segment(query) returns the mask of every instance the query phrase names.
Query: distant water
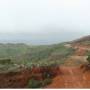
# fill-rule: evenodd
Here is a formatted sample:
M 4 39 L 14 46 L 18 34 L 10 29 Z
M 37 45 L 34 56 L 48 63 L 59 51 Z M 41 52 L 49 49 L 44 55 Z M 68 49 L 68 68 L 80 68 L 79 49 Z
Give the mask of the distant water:
M 7 34 L 0 34 L 0 43 L 24 43 L 37 45 L 50 44 L 59 43 L 69 41 L 76 39 L 78 39 L 80 37 L 84 36 L 84 35 L 80 33 L 76 33 L 66 32 L 67 33 L 63 32 L 65 33 L 55 33 L 51 34 L 53 33 L 49 34 L 43 34 L 45 33 L 39 34 L 40 33 L 36 34 L 38 33 L 33 34 L 29 33 L 21 33 L 13 34 L 7 33 L 9 34 L 5 33 Z

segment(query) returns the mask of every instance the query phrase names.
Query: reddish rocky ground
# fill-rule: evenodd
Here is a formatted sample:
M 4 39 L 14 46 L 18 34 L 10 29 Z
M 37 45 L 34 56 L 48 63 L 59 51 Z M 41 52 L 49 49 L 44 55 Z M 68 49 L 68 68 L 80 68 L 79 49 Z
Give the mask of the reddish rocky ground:
M 42 80 L 46 79 L 43 77 L 43 73 L 45 72 L 49 72 L 50 73 L 52 78 L 56 76 L 62 72 L 58 72 L 60 71 L 59 67 L 50 67 L 52 68 L 44 67 L 34 67 L 31 69 L 22 69 L 22 70 L 18 72 L 14 72 L 2 73 L 0 75 L 0 88 L 27 88 L 28 81 L 33 77 L 35 80 Z
M 71 67 L 65 66 L 67 67 L 63 66 L 59 68 L 61 69 L 63 74 L 61 74 L 54 78 L 52 83 L 44 88 L 90 88 L 90 71 L 83 72 L 83 70 L 79 67 L 77 67 L 73 66 L 75 67 Z
M 87 50 L 89 50 L 90 48 L 88 47 L 79 46 L 75 45 L 77 46 L 72 47 L 76 49 L 75 53 L 67 59 L 64 66 L 60 66 L 61 72 L 64 74 L 59 74 L 58 76 L 54 78 L 52 83 L 51 84 L 46 86 L 45 88 L 90 88 L 90 67 L 86 67 L 88 66 L 84 63 L 87 63 L 87 59 L 86 61 L 87 56 L 83 56 L 86 54 Z M 78 64 L 79 62 L 82 63 L 81 66 Z M 86 65 L 83 65 L 84 64 Z

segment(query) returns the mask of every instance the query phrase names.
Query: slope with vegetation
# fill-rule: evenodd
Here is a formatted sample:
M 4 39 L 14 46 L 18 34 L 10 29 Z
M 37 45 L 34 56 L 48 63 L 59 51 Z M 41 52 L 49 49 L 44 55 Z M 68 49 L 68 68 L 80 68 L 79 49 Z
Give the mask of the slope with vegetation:
M 42 46 L 44 45 L 40 46 L 31 46 L 23 44 L 0 44 L 0 60 L 1 60 L 0 62 L 3 60 L 5 61 L 6 58 L 7 62 L 8 62 L 8 59 L 10 59 L 12 63 L 12 65 L 10 62 L 10 65 L 9 64 L 7 66 L 5 65 L 0 63 L 3 67 L 4 66 L 6 66 L 6 71 L 7 69 L 7 67 L 9 65 L 10 67 L 11 64 L 11 69 L 13 64 L 14 66 L 18 67 L 21 66 L 19 65 L 27 67 L 31 67 L 35 65 L 36 66 L 44 66 L 54 64 L 63 64 L 66 58 L 73 53 L 74 49 L 65 47 L 63 42 L 62 44 L 50 45 Z
M 64 46 L 66 44 L 64 43 L 60 43 L 62 44 L 48 45 L 35 46 L 31 46 L 24 44 L 0 44 L 0 76 L 0 87 L 31 87 L 29 88 L 43 87 L 48 84 L 51 83 L 52 79 L 52 77 L 54 77 L 58 74 L 59 70 L 59 65 L 64 63 L 68 56 L 73 55 L 71 54 L 75 51 L 74 50 L 73 48 L 68 48 Z M 31 84 L 34 82 L 36 84 Z M 26 75 L 27 72 L 27 77 Z M 8 73 L 8 77 L 7 75 Z M 11 85 L 8 85 L 9 84 Z
M 75 84 L 71 84 L 71 83 L 75 82 L 76 83 L 75 86 L 82 87 L 82 85 L 76 81 L 79 80 L 80 75 L 81 75 L 82 77 L 80 78 L 84 78 L 83 77 L 82 73 L 84 73 L 80 70 L 79 66 L 85 63 L 87 66 L 86 61 L 86 57 L 90 55 L 90 36 L 87 37 L 76 40 L 72 42 L 67 42 L 58 44 L 50 45 L 48 45 L 32 46 L 25 44 L 21 43 L 17 44 L 13 44 L 9 43 L 5 44 L 0 44 L 0 87 L 24 87 L 35 88 L 39 88 L 44 87 L 49 84 L 52 86 L 49 87 L 55 87 L 53 85 L 56 87 L 60 86 L 60 85 L 57 86 L 56 84 L 62 81 L 61 78 L 61 76 L 64 81 L 65 82 L 60 83 L 62 88 L 63 87 L 64 87 L 62 84 L 65 84 L 65 88 L 66 87 L 69 87 L 66 85 L 68 85 L 63 78 L 66 78 L 67 83 L 68 82 L 68 78 L 71 79 L 70 77 L 72 77 L 72 81 L 70 84 L 73 86 Z M 73 78 L 73 77 L 73 74 L 76 79 L 75 81 Z M 57 79 L 53 80 L 54 76 Z M 87 58 L 88 62 L 89 62 L 89 57 Z M 75 75 L 76 73 L 79 74 L 79 75 Z M 73 71 L 74 69 L 75 71 L 75 72 Z M 68 75 L 68 76 L 66 75 L 67 73 Z M 55 81 L 58 80 L 57 82 Z M 85 82 L 87 82 L 86 80 Z M 51 82 L 52 84 L 50 84 Z M 72 66 L 74 67 L 71 67 Z

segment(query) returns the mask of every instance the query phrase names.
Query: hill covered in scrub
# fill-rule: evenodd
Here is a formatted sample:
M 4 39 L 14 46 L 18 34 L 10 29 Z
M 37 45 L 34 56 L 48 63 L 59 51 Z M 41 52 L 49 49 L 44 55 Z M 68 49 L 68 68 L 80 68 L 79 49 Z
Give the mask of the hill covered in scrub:
M 29 46 L 25 44 L 21 43 L 14 44 L 12 43 L 8 43 L 6 44 L 0 43 L 0 58 L 4 58 L 15 57 L 16 56 L 27 52 L 29 48 Z
M 73 44 L 77 44 L 88 45 L 89 47 L 90 43 L 90 35 L 87 36 L 83 37 L 82 37 L 71 42 Z
M 3 60 L 5 61 L 6 60 L 8 64 L 7 66 L 6 64 L 4 65 L 4 62 L 2 66 L 5 65 L 3 66 L 7 67 L 8 65 L 10 66 L 12 66 L 11 62 L 10 65 L 9 65 L 8 60 L 9 58 L 13 64 L 14 66 L 14 63 L 17 67 L 18 66 L 22 65 L 26 67 L 30 67 L 34 65 L 39 66 L 41 66 L 53 64 L 63 64 L 66 58 L 67 57 L 73 53 L 74 49 L 65 47 L 65 45 L 64 47 L 65 43 L 60 43 L 62 44 L 48 45 L 35 46 L 31 46 L 24 44 L 0 44 L 0 59 L 1 65 Z
M 83 37 L 79 39 L 75 40 L 71 42 L 67 42 L 58 44 L 48 45 L 43 45 L 33 46 L 22 43 L 13 44 L 13 43 L 2 44 L 1 42 L 0 47 L 0 61 L 1 67 L 2 69 L 0 70 L 4 70 L 5 68 L 3 67 L 7 67 L 6 68 L 6 70 L 9 66 L 10 70 L 14 70 L 10 68 L 12 68 L 12 66 L 13 64 L 16 68 L 14 69 L 17 69 L 17 67 L 23 66 L 28 67 L 32 67 L 33 65 L 38 66 L 46 66 L 54 64 L 59 65 L 63 64 L 61 65 L 63 65 L 66 59 L 74 53 L 76 52 L 77 54 L 77 52 L 74 47 L 76 46 L 80 48 L 80 47 L 82 48 L 82 45 L 87 46 L 89 46 L 90 42 L 90 36 L 85 36 L 87 37 Z M 10 59 L 12 63 L 9 64 L 8 61 L 8 59 Z M 4 63 L 6 63 L 7 62 L 7 66 L 6 64 L 4 66 Z M 78 52 L 80 52 L 79 50 L 78 48 Z M 84 52 L 82 50 L 80 51 Z M 1 63 L 3 62 L 3 64 Z M 4 60 L 4 62 L 3 61 Z
M 74 50 L 73 48 L 69 48 L 65 46 L 65 43 L 50 45 L 48 45 L 32 46 L 25 44 L 14 44 L 8 43 L 10 44 L 0 44 L 0 76 L 0 87 L 4 87 L 3 88 L 7 87 L 11 88 L 10 87 L 14 88 L 19 87 L 19 88 L 21 87 L 38 88 L 43 87 L 47 85 L 52 82 L 52 78 L 53 78 L 59 74 L 60 73 L 62 73 L 59 70 L 59 65 L 63 65 L 67 58 L 68 57 L 73 54 Z M 33 83 L 35 84 L 32 84 Z
M 85 37 L 80 39 L 75 40 L 72 42 L 66 42 L 57 44 L 49 45 L 40 45 L 36 46 L 32 45 L 28 45 L 23 43 L 19 43 L 15 44 L 11 43 L 3 44 L 1 42 L 0 47 L 0 87 L 22 87 L 36 88 L 45 87 L 69 87 L 69 84 L 71 84 L 71 86 L 70 87 L 83 87 L 83 84 L 79 80 L 81 79 L 83 80 L 83 82 L 88 83 L 87 80 L 90 73 L 88 75 L 86 74 L 85 73 L 86 80 L 83 79 L 83 72 L 81 66 L 87 71 L 85 68 L 86 67 L 88 62 L 87 59 L 88 55 L 90 55 L 90 39 L 89 39 Z M 73 79 L 73 74 L 74 76 L 76 80 Z M 71 82 L 69 83 L 67 84 L 67 81 L 68 83 L 70 79 Z M 57 83 L 61 82 L 60 85 Z M 73 85 L 72 83 L 76 82 Z M 81 77 L 80 79 L 80 75 Z M 64 78 L 61 78 L 62 77 Z M 77 81 L 78 80 L 78 83 Z M 32 84 L 33 83 L 35 84 Z M 80 83 L 82 84 L 79 84 Z

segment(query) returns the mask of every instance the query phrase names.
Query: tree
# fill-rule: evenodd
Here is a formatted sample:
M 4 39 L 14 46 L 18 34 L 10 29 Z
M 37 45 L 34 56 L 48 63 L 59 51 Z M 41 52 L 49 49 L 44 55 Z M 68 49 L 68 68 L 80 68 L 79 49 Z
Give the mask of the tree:
M 87 59 L 87 60 L 90 64 L 90 54 Z

